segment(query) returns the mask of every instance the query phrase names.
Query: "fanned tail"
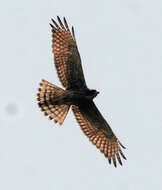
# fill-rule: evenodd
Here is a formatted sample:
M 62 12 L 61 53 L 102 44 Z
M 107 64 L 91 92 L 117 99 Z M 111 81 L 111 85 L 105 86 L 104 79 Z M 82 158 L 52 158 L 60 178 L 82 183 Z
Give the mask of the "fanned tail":
M 41 80 L 43 81 L 40 84 L 39 92 L 37 95 L 38 105 L 41 109 L 41 111 L 43 111 L 46 117 L 48 115 L 50 120 L 54 120 L 55 124 L 56 123 L 58 122 L 61 126 L 62 125 L 67 115 L 68 111 L 70 107 L 69 105 L 62 104 L 58 105 L 55 105 L 55 101 L 59 100 L 59 99 L 64 92 L 64 90 L 52 84 L 45 80 Z

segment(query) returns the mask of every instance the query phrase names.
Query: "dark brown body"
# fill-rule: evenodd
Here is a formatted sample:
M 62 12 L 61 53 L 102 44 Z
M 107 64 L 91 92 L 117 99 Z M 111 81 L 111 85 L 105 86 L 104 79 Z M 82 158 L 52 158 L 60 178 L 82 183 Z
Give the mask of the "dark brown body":
M 60 95 L 56 98 L 55 96 L 55 99 L 52 101 L 56 104 L 55 105 L 67 104 L 65 105 L 76 105 L 76 106 L 85 104 L 89 101 L 96 97 L 99 92 L 98 92 L 95 90 L 91 90 L 87 88 L 83 88 L 85 89 L 77 89 L 79 90 L 74 89 L 74 90 L 72 89 L 66 90 Z

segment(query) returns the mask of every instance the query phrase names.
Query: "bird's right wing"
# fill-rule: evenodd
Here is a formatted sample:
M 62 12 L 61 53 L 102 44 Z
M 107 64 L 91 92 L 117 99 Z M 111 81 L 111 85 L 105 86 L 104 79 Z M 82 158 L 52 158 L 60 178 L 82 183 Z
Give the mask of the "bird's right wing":
M 62 84 L 66 89 L 69 88 L 74 88 L 78 89 L 86 86 L 86 82 L 85 81 L 81 63 L 81 60 L 77 46 L 73 27 L 72 28 L 72 34 L 65 19 L 64 17 L 64 24 L 58 16 L 57 19 L 58 19 L 58 23 L 54 20 L 52 19 L 53 24 L 50 24 L 52 28 L 52 47 L 54 55 L 54 60 L 58 76 Z
M 121 166 L 122 162 L 120 156 L 122 156 L 125 160 L 126 158 L 122 152 L 120 147 L 125 148 L 119 141 L 114 134 L 112 130 L 97 108 L 94 103 L 95 102 L 91 101 L 81 106 L 78 106 L 72 105 L 72 109 L 76 119 L 85 135 L 86 135 L 93 144 L 108 158 L 110 164 L 112 159 L 115 167 L 116 167 L 116 157 Z

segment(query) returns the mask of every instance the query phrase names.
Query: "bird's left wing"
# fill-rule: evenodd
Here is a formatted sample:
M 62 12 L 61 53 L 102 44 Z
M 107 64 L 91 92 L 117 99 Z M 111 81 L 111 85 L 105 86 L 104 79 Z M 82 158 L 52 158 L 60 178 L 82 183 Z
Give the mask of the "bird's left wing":
M 87 86 L 86 85 L 82 68 L 81 61 L 81 60 L 77 46 L 73 27 L 72 28 L 72 34 L 68 26 L 66 19 L 64 17 L 64 22 L 63 23 L 59 17 L 57 17 L 58 21 L 58 23 L 54 20 L 52 19 L 53 24 L 50 24 L 52 28 L 52 47 L 54 55 L 54 60 L 58 76 L 62 84 L 66 89 L 71 88 L 81 88 L 85 86 Z
M 99 111 L 92 100 L 86 103 L 86 104 L 78 106 L 72 105 L 72 109 L 76 119 L 85 135 L 86 135 L 93 144 L 107 157 L 110 164 L 112 159 L 115 167 L 116 167 L 116 158 L 120 164 L 122 166 L 121 155 L 125 160 L 126 158 L 122 152 L 120 147 L 125 148 L 119 141 L 108 124 Z

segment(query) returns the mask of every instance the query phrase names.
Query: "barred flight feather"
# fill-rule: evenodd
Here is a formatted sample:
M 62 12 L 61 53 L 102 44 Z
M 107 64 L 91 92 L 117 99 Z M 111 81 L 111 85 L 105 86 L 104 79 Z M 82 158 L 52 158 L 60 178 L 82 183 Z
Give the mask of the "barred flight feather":
M 103 130 L 98 129 L 94 126 L 85 118 L 83 116 L 80 111 L 78 106 L 76 106 L 72 105 L 72 109 L 76 119 L 81 128 L 84 133 L 95 146 L 107 157 L 110 164 L 111 164 L 111 160 L 112 160 L 115 167 L 117 166 L 116 160 L 116 158 L 121 166 L 122 164 L 122 162 L 120 156 L 122 156 L 125 160 L 126 158 L 120 148 L 120 144 L 118 140 L 115 136 L 111 139 L 108 139 L 105 135 Z

